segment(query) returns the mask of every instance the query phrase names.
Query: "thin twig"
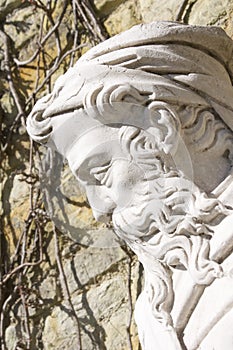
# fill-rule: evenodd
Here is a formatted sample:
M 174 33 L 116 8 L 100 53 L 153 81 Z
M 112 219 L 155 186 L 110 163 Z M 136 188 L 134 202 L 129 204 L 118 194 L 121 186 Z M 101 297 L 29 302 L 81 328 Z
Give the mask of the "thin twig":
M 68 302 L 72 312 L 72 316 L 74 319 L 76 323 L 77 329 L 77 337 L 78 345 L 77 350 L 82 350 L 81 331 L 79 319 L 74 308 L 71 297 L 68 284 L 64 270 L 63 266 L 61 261 L 59 244 L 57 232 L 55 225 L 53 229 L 54 234 L 55 246 L 55 252 L 57 264 L 58 267 L 61 284 L 65 297 Z
M 25 293 L 23 289 L 23 280 L 22 282 L 23 276 L 21 272 L 20 276 L 19 289 L 19 293 L 21 298 L 24 314 L 24 318 L 23 318 L 25 326 L 25 328 L 27 336 L 26 342 L 27 350 L 31 350 L 31 331 L 30 326 L 28 305 L 26 300 Z
M 184 13 L 185 13 L 185 10 L 189 2 L 189 0 L 184 0 L 181 6 L 175 19 L 175 21 L 182 21 Z
M 68 51 L 60 58 L 59 62 L 57 62 L 55 66 L 52 67 L 46 77 L 43 81 L 37 88 L 29 98 L 27 99 L 26 104 L 27 105 L 32 101 L 33 97 L 33 95 L 35 95 L 44 87 L 48 80 L 49 79 L 50 79 L 53 74 L 57 71 L 59 67 L 66 57 L 84 47 L 86 47 L 89 45 L 87 44 L 83 44 L 81 45 L 80 45 L 74 49 L 72 49 Z
M 34 91 L 38 86 L 40 78 L 40 67 L 39 69 L 40 65 L 41 58 L 40 51 L 37 56 L 37 73 L 35 82 L 35 86 Z M 41 42 L 41 39 L 43 35 L 43 30 L 45 18 L 45 14 L 43 14 L 41 19 L 39 35 L 39 42 Z M 42 71 L 44 68 L 45 67 L 42 67 Z M 35 100 L 34 102 L 36 102 Z
M 21 244 L 22 254 L 23 255 L 21 259 L 21 264 L 16 267 L 10 271 L 11 272 L 7 274 L 0 283 L 0 285 L 4 285 L 10 278 L 18 272 L 26 268 L 33 267 L 37 266 L 41 264 L 43 260 L 42 238 L 42 236 L 41 229 L 38 221 L 36 224 L 36 225 L 39 237 L 39 253 L 40 255 L 38 260 L 34 262 L 23 262 L 23 261 L 25 257 L 25 247 L 26 243 L 24 241 L 22 245 L 21 243 L 23 238 L 25 239 L 26 233 L 25 231 L 27 231 L 30 225 L 31 224 L 26 222 L 27 229 L 25 230 L 24 230 L 23 234 L 22 234 L 16 249 L 16 251 L 14 257 L 18 253 L 20 245 Z
M 12 257 L 11 258 L 11 259 L 12 265 L 14 261 L 17 256 L 18 256 L 20 248 L 23 238 L 26 233 L 26 232 L 29 228 L 30 227 L 33 216 L 33 214 L 30 210 L 25 221 L 25 225 L 24 229 L 21 234 L 19 238 L 16 246 L 15 251 Z
M 33 141 L 30 137 L 30 145 L 29 162 L 29 171 L 31 177 L 32 174 L 33 158 Z M 29 186 L 30 186 L 30 192 L 29 196 L 30 202 L 30 211 L 33 211 L 34 207 L 33 202 L 33 183 L 31 182 Z
M 89 33 L 94 39 L 94 43 L 97 43 L 106 39 L 107 38 L 107 34 L 104 30 L 101 24 L 97 19 L 91 6 L 88 0 L 75 0 L 75 1 L 79 14 L 83 20 L 83 25 L 85 26 Z
M 127 257 L 128 267 L 127 286 L 128 297 L 129 307 L 129 311 L 128 322 L 126 328 L 127 334 L 127 338 L 129 349 L 129 350 L 133 350 L 133 347 L 131 337 L 131 330 L 133 314 L 133 306 L 131 285 L 132 275 L 132 252 L 128 247 L 123 245 L 122 247 L 121 245 L 122 250 L 126 253 Z
M 1 310 L 0 317 L 0 349 L 4 350 L 8 350 L 6 349 L 5 336 L 5 330 L 4 323 L 5 315 L 7 315 L 8 314 L 7 309 L 8 305 L 11 301 L 13 298 L 15 294 L 18 289 L 18 286 L 15 286 L 13 291 L 4 302 Z
M 8 36 L 4 31 L 3 29 L 0 29 L 0 35 L 2 38 L 4 45 L 4 66 L 10 91 L 14 100 L 16 106 L 19 114 L 19 117 L 24 116 L 25 118 L 24 110 L 21 103 L 19 96 L 15 87 L 12 75 L 10 60 L 10 48 L 9 50 L 10 44 L 9 42 L 10 40 Z
M 18 67 L 22 67 L 32 62 L 37 56 L 41 50 L 41 48 L 47 41 L 52 35 L 54 33 L 55 33 L 60 25 L 65 14 L 68 3 L 68 2 L 69 1 L 65 0 L 64 3 L 62 11 L 58 19 L 55 24 L 47 34 L 39 43 L 39 47 L 29 59 L 25 61 L 19 61 L 19 60 L 15 58 L 14 60 L 16 64 Z
M 78 20 L 77 15 L 76 4 L 75 0 L 72 0 L 72 5 L 74 20 L 74 29 L 75 31 L 73 43 L 73 49 L 75 49 L 77 47 L 78 43 Z M 74 54 L 76 52 L 73 52 L 72 54 L 71 52 L 70 59 L 70 67 L 72 67 L 74 62 Z

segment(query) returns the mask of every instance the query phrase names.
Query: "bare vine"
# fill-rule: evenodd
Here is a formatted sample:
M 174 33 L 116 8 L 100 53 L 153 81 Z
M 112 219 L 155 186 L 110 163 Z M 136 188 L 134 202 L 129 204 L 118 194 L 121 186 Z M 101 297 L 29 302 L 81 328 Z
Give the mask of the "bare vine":
M 131 330 L 133 314 L 133 309 L 132 290 L 132 270 L 133 254 L 129 247 L 124 245 L 121 247 L 125 253 L 127 257 L 127 265 L 128 269 L 127 280 L 127 286 L 128 298 L 129 308 L 128 321 L 126 329 L 127 333 L 127 338 L 129 350 L 133 350 L 133 348 L 131 336 Z
M 83 349 L 82 345 L 81 332 L 80 322 L 77 314 L 74 307 L 68 285 L 67 280 L 62 263 L 61 259 L 59 242 L 58 238 L 58 234 L 55 225 L 53 229 L 55 240 L 55 248 L 57 264 L 59 272 L 59 275 L 63 292 L 64 292 L 65 298 L 68 302 L 71 310 L 71 316 L 75 321 L 75 322 L 77 329 L 77 337 L 78 345 L 77 350 L 81 350 Z
M 88 0 L 67 0 L 63 1 L 39 0 L 10 0 L 0 14 L 1 19 L 0 30 L 0 72 L 1 76 L 0 93 L 0 98 L 3 102 L 1 111 L 2 127 L 0 131 L 1 135 L 1 176 L 3 204 L 1 222 L 0 247 L 0 346 L 2 350 L 7 350 L 5 339 L 5 329 L 9 325 L 11 314 L 16 306 L 22 309 L 21 335 L 15 345 L 15 349 L 25 349 L 29 350 L 39 348 L 33 336 L 33 320 L 31 314 L 31 300 L 36 292 L 28 283 L 28 276 L 32 274 L 46 262 L 46 243 L 45 239 L 48 234 L 44 228 L 51 220 L 46 212 L 38 185 L 38 166 L 34 160 L 40 156 L 40 149 L 29 140 L 25 131 L 26 116 L 38 98 L 44 93 L 50 92 L 57 70 L 64 71 L 75 62 L 82 53 L 83 49 L 104 40 L 107 36 L 103 25 L 96 16 L 94 8 Z M 17 232 L 16 237 L 9 215 L 10 203 L 9 205 L 10 192 L 8 188 L 12 183 L 12 173 L 21 174 L 22 181 L 28 184 L 29 188 L 28 199 L 28 210 L 21 233 Z M 73 306 L 60 255 L 60 238 L 55 227 L 52 232 L 54 238 L 58 273 L 60 277 L 63 293 L 70 306 L 72 316 L 77 326 L 77 333 L 79 345 L 78 350 L 82 350 L 81 333 L 79 319 Z M 33 22 L 39 23 L 39 27 L 34 37 L 27 36 L 27 29 L 33 26 Z M 14 251 L 8 240 L 10 236 L 14 237 Z M 8 168 L 13 159 L 17 163 L 15 169 Z M 30 17 L 26 16 L 24 21 L 23 11 L 27 11 Z M 14 144 L 18 137 L 21 148 Z M 17 43 L 17 37 L 17 35 L 21 34 L 21 42 Z M 21 159 L 16 158 L 17 152 L 21 152 Z M 21 13 L 22 19 L 17 16 L 17 11 Z M 28 147 L 23 147 L 21 143 L 27 143 Z M 63 36 L 65 30 L 67 38 Z M 4 231 L 8 231 L 7 236 Z M 25 162 L 27 166 L 25 171 Z

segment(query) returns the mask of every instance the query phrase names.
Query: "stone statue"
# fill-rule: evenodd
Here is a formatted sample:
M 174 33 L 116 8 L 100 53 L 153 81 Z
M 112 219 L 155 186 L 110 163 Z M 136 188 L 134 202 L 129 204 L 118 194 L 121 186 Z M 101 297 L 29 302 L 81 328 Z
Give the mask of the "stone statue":
M 136 305 L 135 314 L 142 350 L 197 350 L 229 350 L 233 348 L 233 333 L 232 329 L 233 313 L 233 253 L 233 195 L 232 165 L 233 155 L 233 61 L 232 57 L 233 43 L 221 28 L 193 26 L 169 22 L 156 22 L 139 25 L 96 46 L 81 57 L 76 64 L 57 80 L 53 92 L 37 102 L 28 119 L 27 128 L 32 139 L 55 149 L 67 159 L 73 172 L 84 188 L 96 219 L 105 222 L 112 221 L 117 235 L 125 241 L 137 255 L 143 265 L 145 273 L 145 285 Z

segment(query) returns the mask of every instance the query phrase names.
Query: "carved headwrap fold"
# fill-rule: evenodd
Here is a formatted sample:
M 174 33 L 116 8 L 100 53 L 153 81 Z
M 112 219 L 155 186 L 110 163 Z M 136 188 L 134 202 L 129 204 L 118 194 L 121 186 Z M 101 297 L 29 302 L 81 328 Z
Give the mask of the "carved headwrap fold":
M 117 113 L 113 107 L 114 103 L 124 102 L 145 105 L 150 101 L 163 101 L 182 105 L 207 106 L 213 108 L 228 126 L 233 131 L 233 89 L 232 85 L 233 73 L 233 61 L 232 57 L 233 43 L 223 30 L 217 27 L 192 26 L 169 22 L 155 22 L 139 25 L 96 46 L 83 55 L 76 64 L 57 80 L 52 94 L 38 101 L 31 113 L 28 120 L 28 131 L 32 138 L 40 142 L 47 142 L 64 119 L 66 126 L 74 129 L 74 133 L 83 132 L 82 125 L 89 122 L 87 116 L 98 119 L 105 123 L 111 122 L 140 126 L 140 122 L 133 120 L 133 116 L 126 113 Z M 79 109 L 80 113 L 76 113 L 76 121 L 71 117 L 66 120 L 64 114 Z M 86 119 L 80 124 L 79 123 L 82 117 Z

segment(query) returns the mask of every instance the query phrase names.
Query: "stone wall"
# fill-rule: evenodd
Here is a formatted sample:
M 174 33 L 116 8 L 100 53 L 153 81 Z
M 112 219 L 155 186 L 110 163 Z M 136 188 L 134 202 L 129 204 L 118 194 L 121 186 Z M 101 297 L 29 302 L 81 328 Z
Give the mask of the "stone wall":
M 0 113 L 2 150 L 0 159 L 1 165 L 1 192 L 0 289 L 0 337 L 2 341 L 2 348 L 8 350 L 24 349 L 67 350 L 77 349 L 88 350 L 140 350 L 132 312 L 134 303 L 143 285 L 142 270 L 136 258 L 122 243 L 117 241 L 110 227 L 95 222 L 85 196 L 75 182 L 66 165 L 62 165 L 58 156 L 52 164 L 45 148 L 31 145 L 25 130 L 25 118 L 36 99 L 48 92 L 57 76 L 65 71 L 88 47 L 83 46 L 66 56 L 67 51 L 74 49 L 74 43 L 93 45 L 107 37 L 127 29 L 136 24 L 156 20 L 178 20 L 184 23 L 221 26 L 233 38 L 233 4 L 231 0 L 126 0 L 99 0 L 76 2 L 87 4 L 92 11 L 89 20 L 85 21 L 86 8 L 78 8 L 75 1 L 42 1 L 0 0 L 0 55 L 1 67 L 0 96 L 1 100 Z M 54 26 L 54 20 L 58 22 L 63 10 L 65 15 L 61 18 L 58 30 L 44 43 L 35 59 L 20 65 L 19 62 L 28 61 L 40 47 L 41 40 Z M 60 46 L 62 62 L 55 62 L 59 51 Z M 45 7 L 54 9 L 50 14 Z M 46 189 L 42 194 L 41 186 Z M 90 29 L 86 22 L 91 23 Z M 43 82 L 44 86 L 38 89 Z M 63 3 L 67 5 L 64 10 Z

